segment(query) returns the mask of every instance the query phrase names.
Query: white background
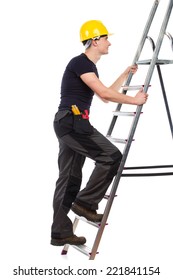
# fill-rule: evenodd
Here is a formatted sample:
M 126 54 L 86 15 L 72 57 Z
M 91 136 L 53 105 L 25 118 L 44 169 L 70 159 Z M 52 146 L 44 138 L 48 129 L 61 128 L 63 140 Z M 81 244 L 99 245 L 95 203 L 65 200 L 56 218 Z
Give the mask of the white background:
M 96 267 L 100 269 L 109 266 L 159 266 L 162 273 L 160 279 L 173 279 L 171 269 L 173 253 L 172 207 L 173 183 L 172 176 L 156 177 L 122 178 L 118 190 L 118 196 L 115 200 L 109 218 L 109 224 L 105 229 L 99 249 L 99 253 L 94 262 L 88 262 L 88 258 L 71 248 L 67 256 L 60 256 L 61 248 L 50 246 L 50 229 L 52 221 L 52 200 L 58 172 L 57 164 L 58 144 L 53 128 L 53 118 L 58 106 L 61 80 L 65 66 L 72 57 L 84 51 L 79 39 L 79 28 L 85 20 L 96 19 L 102 20 L 110 32 L 115 34 L 109 38 L 112 44 L 108 55 L 102 58 L 97 65 L 101 80 L 104 84 L 109 86 L 126 67 L 131 65 L 148 16 L 154 1 L 148 0 L 143 1 L 133 0 L 114 1 L 90 0 L 84 1 L 56 0 L 19 0 L 13 1 L 5 0 L 0 3 L 1 49 L 0 70 L 1 84 L 0 121 L 1 125 L 0 150 L 1 171 L 0 194 L 1 227 L 0 250 L 3 261 L 1 275 L 13 280 L 13 269 L 20 266 L 24 268 L 35 267 L 45 268 L 73 266 L 80 267 Z M 172 140 L 157 73 L 155 70 L 151 83 L 148 102 L 145 106 L 136 132 L 135 139 L 128 157 L 127 165 L 148 165 L 171 164 L 173 155 Z M 95 96 L 91 112 L 91 121 L 102 133 L 106 135 L 116 104 L 104 104 Z M 156 41 L 168 1 L 161 1 L 149 35 Z M 173 94 L 172 65 L 162 67 L 165 84 L 171 112 L 173 108 Z M 88 242 L 92 242 L 96 232 L 87 225 L 81 222 L 78 229 L 79 233 L 87 237 Z M 169 41 L 166 36 L 160 54 L 160 58 L 173 59 Z M 140 66 L 132 84 L 143 84 L 147 71 L 147 66 Z M 124 118 L 116 130 L 116 137 L 128 136 L 129 125 Z M 95 164 L 87 160 L 83 173 L 83 188 Z M 151 58 L 152 52 L 150 44 L 146 42 L 141 58 Z M 173 21 L 171 16 L 167 31 L 173 34 Z M 138 279 L 159 279 L 156 274 L 155 276 L 142 276 Z M 104 210 L 105 201 L 100 206 L 100 212 Z M 131 276 L 126 279 L 137 279 Z M 73 213 L 69 213 L 73 220 Z M 121 144 L 119 148 L 124 149 Z

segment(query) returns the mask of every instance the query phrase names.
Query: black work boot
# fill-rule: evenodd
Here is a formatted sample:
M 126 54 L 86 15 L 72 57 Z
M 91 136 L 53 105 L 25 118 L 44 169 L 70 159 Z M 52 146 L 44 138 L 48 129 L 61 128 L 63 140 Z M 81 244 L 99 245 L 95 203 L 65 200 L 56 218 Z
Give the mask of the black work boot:
M 75 245 L 82 245 L 86 243 L 86 241 L 85 237 L 77 237 L 76 235 L 72 235 L 72 236 L 64 238 L 56 238 L 58 239 L 52 238 L 51 241 L 51 245 L 58 246 L 62 246 L 66 244 Z
M 103 215 L 104 214 L 96 214 L 98 213 L 94 210 L 88 209 L 81 206 L 75 203 L 74 202 L 71 208 L 72 211 L 76 214 L 80 216 L 85 217 L 88 221 L 97 222 L 101 222 Z

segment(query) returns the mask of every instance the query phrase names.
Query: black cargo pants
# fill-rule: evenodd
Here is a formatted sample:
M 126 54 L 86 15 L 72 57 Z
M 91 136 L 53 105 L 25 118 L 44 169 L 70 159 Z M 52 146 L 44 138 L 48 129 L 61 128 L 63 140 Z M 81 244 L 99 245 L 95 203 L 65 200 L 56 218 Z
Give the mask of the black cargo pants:
M 58 159 L 59 173 L 59 177 L 56 183 L 56 186 L 53 203 L 54 213 L 51 235 L 52 238 L 64 238 L 73 235 L 72 222 L 67 215 L 74 201 L 80 205 L 93 210 L 98 209 L 98 205 L 104 196 L 113 178 L 116 174 L 122 157 L 121 152 L 105 137 L 89 124 L 89 120 L 75 119 L 72 113 L 67 111 L 61 111 L 56 114 L 54 124 L 54 129 L 59 141 L 59 155 Z M 82 168 L 86 157 L 90 158 L 95 161 L 95 167 L 90 177 L 86 186 L 80 191 L 82 176 Z

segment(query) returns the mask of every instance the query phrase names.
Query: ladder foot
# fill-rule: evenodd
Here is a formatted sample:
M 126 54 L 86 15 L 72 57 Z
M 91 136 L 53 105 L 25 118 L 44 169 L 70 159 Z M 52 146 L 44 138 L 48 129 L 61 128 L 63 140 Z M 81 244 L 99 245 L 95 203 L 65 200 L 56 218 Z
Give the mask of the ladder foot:
M 67 250 L 65 250 L 63 249 L 61 253 L 61 255 L 66 255 L 67 254 Z

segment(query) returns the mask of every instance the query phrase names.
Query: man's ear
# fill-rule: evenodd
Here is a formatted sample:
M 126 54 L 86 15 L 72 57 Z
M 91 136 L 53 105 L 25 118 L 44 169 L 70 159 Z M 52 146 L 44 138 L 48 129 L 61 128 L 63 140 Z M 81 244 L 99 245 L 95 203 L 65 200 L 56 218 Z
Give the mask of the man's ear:
M 97 40 L 92 40 L 93 47 L 94 45 L 96 48 L 97 44 Z

